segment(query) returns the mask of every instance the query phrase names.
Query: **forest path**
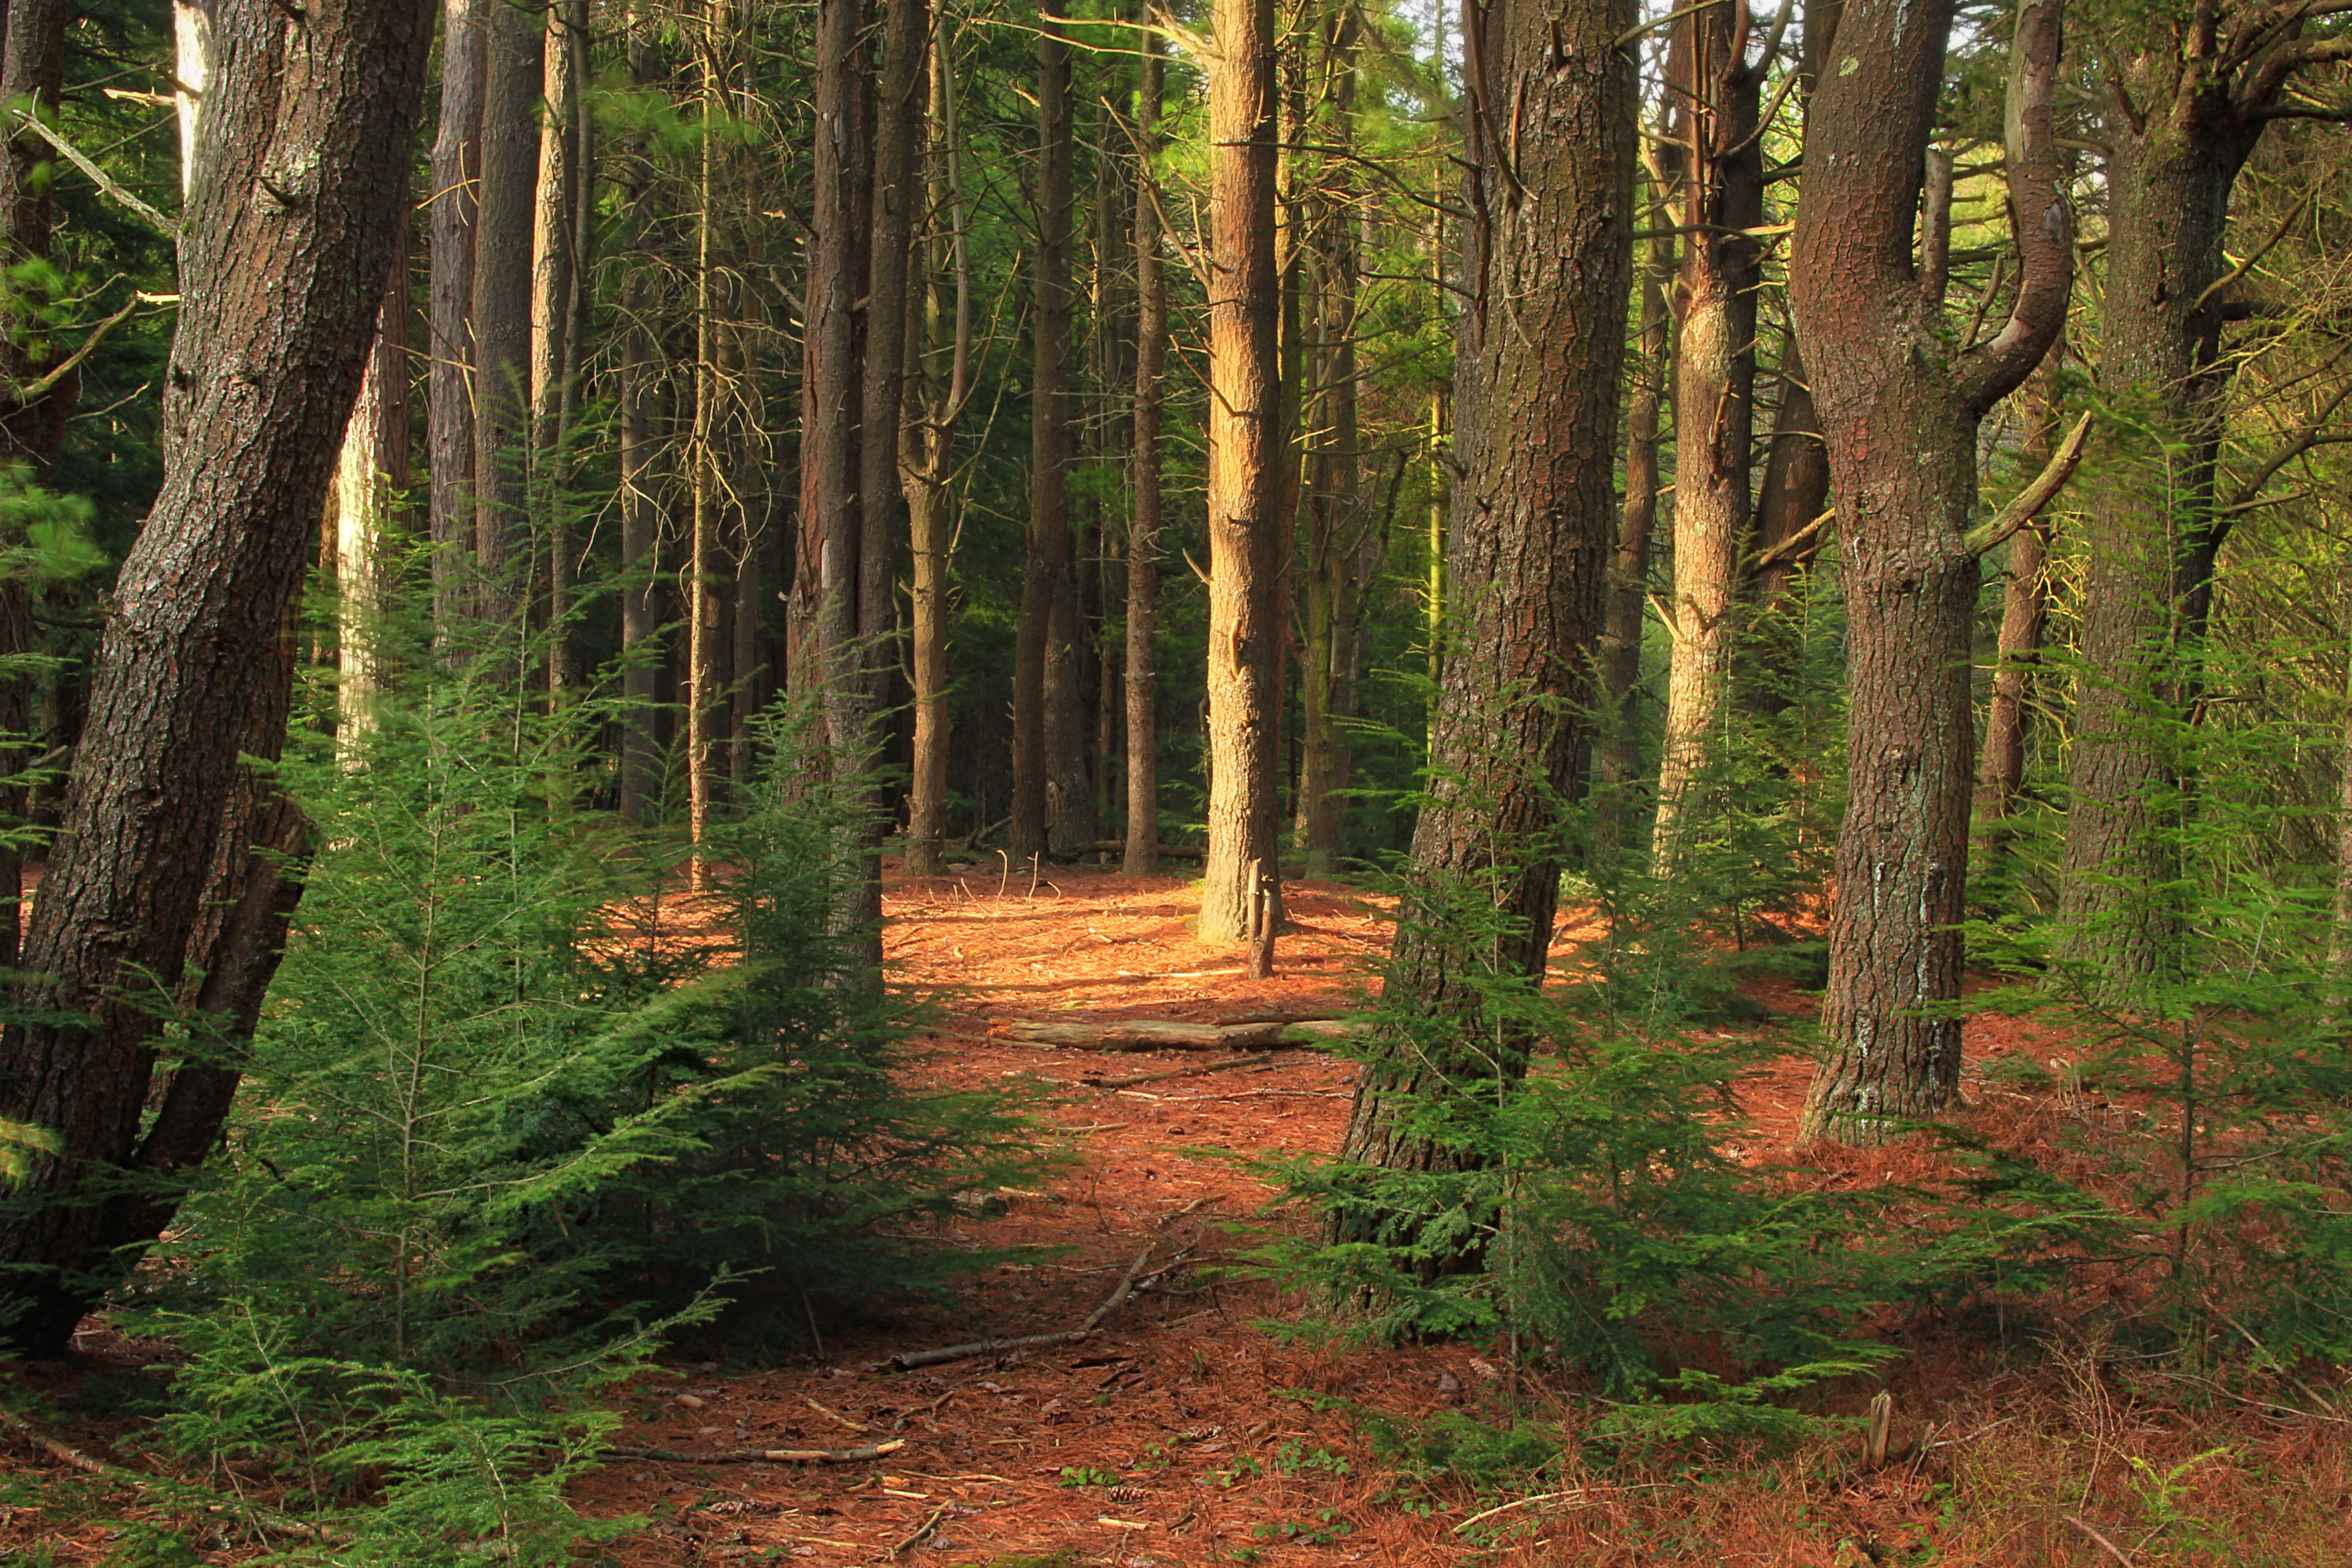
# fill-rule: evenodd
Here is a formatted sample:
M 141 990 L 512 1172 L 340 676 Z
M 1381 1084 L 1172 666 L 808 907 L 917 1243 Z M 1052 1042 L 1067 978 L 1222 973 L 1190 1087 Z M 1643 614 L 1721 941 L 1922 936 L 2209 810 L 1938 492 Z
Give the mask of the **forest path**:
M 1037 884 L 993 867 L 946 878 L 886 880 L 887 957 L 898 983 L 936 994 L 943 1011 L 918 1075 L 924 1083 L 980 1089 L 1026 1079 L 1049 1095 L 1040 1113 L 1067 1139 L 1073 1163 L 1037 1193 L 1003 1194 L 1007 1213 L 950 1230 L 950 1246 L 1039 1247 L 1040 1261 L 1000 1266 L 961 1285 L 950 1309 L 901 1312 L 827 1339 L 820 1357 L 752 1371 L 703 1362 L 635 1385 L 620 1442 L 689 1453 L 732 1447 L 843 1447 L 903 1438 L 880 1462 L 807 1467 L 614 1460 L 582 1486 L 593 1512 L 656 1511 L 660 1522 L 616 1545 L 619 1559 L 635 1566 L 772 1561 L 961 1565 L 1433 1563 L 1470 1555 L 1444 1518 L 1423 1518 L 1373 1499 L 1391 1484 L 1351 1419 L 1282 1392 L 1307 1389 L 1409 1413 L 1481 1404 L 1488 1376 L 1465 1346 L 1347 1354 L 1285 1342 L 1254 1325 L 1279 1306 L 1268 1285 L 1215 1278 L 1215 1268 L 1290 1224 L 1259 1217 L 1275 1189 L 1232 1157 L 1334 1152 L 1346 1121 L 1354 1065 L 1319 1051 L 1274 1050 L 1252 1066 L 1112 1089 L 1086 1082 L 1205 1064 L 1225 1053 L 1039 1050 L 1009 1038 L 1013 1021 L 1152 1018 L 1206 1023 L 1356 1010 L 1367 967 L 1386 952 L 1389 921 L 1378 902 L 1332 884 L 1290 884 L 1275 978 L 1252 983 L 1237 950 L 1192 939 L 1197 885 L 1179 876 L 1136 879 L 1097 868 L 1052 868 Z M 1109 1295 L 1149 1241 L 1143 1283 L 1091 1339 L 900 1372 L 887 1368 L 893 1353 L 1075 1327 Z

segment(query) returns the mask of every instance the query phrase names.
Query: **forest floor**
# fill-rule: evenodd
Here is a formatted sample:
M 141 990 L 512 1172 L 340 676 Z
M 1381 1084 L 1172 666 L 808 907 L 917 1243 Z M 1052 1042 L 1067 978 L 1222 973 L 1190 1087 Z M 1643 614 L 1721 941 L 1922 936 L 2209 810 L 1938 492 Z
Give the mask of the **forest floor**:
M 1274 1331 L 1306 1315 L 1265 1281 L 1221 1270 L 1298 1218 L 1265 1212 L 1275 1191 L 1247 1157 L 1335 1152 L 1348 1116 L 1353 1064 L 1315 1049 L 1266 1050 L 1227 1070 L 1115 1085 L 1103 1080 L 1210 1065 L 1201 1053 L 1041 1050 L 1010 1037 L 1014 1021 L 1144 1018 L 1213 1023 L 1349 1012 L 1390 936 L 1384 909 L 1342 886 L 1293 884 L 1275 978 L 1252 983 L 1233 950 L 1192 939 L 1193 884 L 1062 867 L 1034 887 L 990 872 L 886 882 L 887 957 L 898 983 L 939 994 L 946 1011 L 915 1073 L 922 1082 L 966 1089 L 1033 1080 L 1071 1161 L 1051 1180 L 945 1233 L 948 1246 L 1031 1250 L 965 1281 L 950 1305 L 879 1313 L 798 1360 L 762 1365 L 680 1356 L 627 1387 L 618 1443 L 674 1453 L 890 1447 L 875 1460 L 812 1465 L 611 1457 L 574 1489 L 585 1512 L 651 1518 L 604 1556 L 628 1568 L 782 1562 L 927 1568 L 1479 1563 L 1863 1568 L 1866 1564 L 2352 1564 L 2352 1422 L 2129 1371 L 2077 1335 L 2024 1336 L 1966 1318 L 1902 1325 L 1907 1357 L 1883 1378 L 1832 1395 L 1832 1409 L 1856 1415 L 1879 1385 L 1895 1395 L 1890 1462 L 1866 1467 L 1858 1434 L 1790 1454 L 1643 1466 L 1569 1458 L 1549 1496 L 1479 1490 L 1458 1479 L 1402 1473 L 1345 1403 L 1409 1426 L 1451 1412 L 1505 1426 L 1520 1412 L 1572 1433 L 1587 1397 L 1520 1375 L 1466 1343 L 1345 1351 Z M 2032 1145 L 2058 1119 L 2098 1113 L 2079 1089 L 2007 1087 L 1982 1075 L 2000 1057 L 2064 1058 L 2064 1039 L 1989 1013 L 1968 1023 L 1969 1119 L 2010 1146 Z M 1737 1086 L 1759 1159 L 1786 1152 L 1811 1067 L 1785 1022 L 1810 1016 L 1815 1002 L 1780 979 L 1749 986 L 1790 1048 Z M 0 1563 L 127 1563 L 104 1527 L 49 1528 L 0 1474 Z M 1127 1279 L 1139 1284 L 1091 1338 L 899 1371 L 888 1358 L 936 1347 L 1075 1328 Z M 1813 1180 L 1860 1183 L 1920 1175 L 1922 1156 L 1897 1149 L 1817 1159 Z M 97 1331 L 83 1342 L 89 1366 L 38 1391 L 68 1399 L 92 1369 L 142 1353 Z M 137 1434 L 96 1412 L 55 1436 L 99 1453 Z M 0 1436 L 0 1472 L 57 1467 L 19 1436 Z M 203 1562 L 250 1561 L 224 1536 Z

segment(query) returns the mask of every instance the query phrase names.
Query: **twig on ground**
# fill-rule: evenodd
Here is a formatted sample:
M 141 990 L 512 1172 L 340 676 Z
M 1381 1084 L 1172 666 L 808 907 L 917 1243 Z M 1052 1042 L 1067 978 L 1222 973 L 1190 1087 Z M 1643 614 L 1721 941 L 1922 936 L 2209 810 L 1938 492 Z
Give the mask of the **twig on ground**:
M 51 1436 L 16 1413 L 0 1409 L 0 1424 L 18 1433 L 34 1446 L 77 1470 L 134 1489 L 152 1499 L 166 1510 L 239 1515 L 251 1527 L 272 1533 L 299 1536 L 317 1542 L 341 1542 L 347 1535 L 239 1499 L 224 1498 L 205 1489 L 152 1477 L 95 1458 Z
M 1076 1329 L 960 1344 L 930 1350 L 901 1353 L 888 1358 L 887 1365 L 902 1372 L 1007 1351 L 1072 1342 L 1092 1337 L 1105 1320 L 1129 1298 L 1160 1239 L 1172 1222 L 1215 1200 L 1202 1196 L 1168 1216 L 1145 1242 L 1110 1295 Z
M 2072 1513 L 2063 1516 L 2066 1521 L 2084 1533 L 2124 1568 L 2135 1568 L 2134 1559 L 2103 1533 Z
M 824 1405 L 813 1398 L 804 1397 L 804 1404 L 852 1432 L 863 1435 L 871 1431 L 870 1427 Z
M 712 1464 L 751 1463 L 835 1464 L 861 1462 L 883 1458 L 907 1446 L 907 1439 L 896 1438 L 856 1448 L 821 1450 L 736 1448 L 697 1453 L 632 1445 L 615 1445 L 602 1451 L 604 1457 L 634 1458 L 678 1463 Z
M 1269 1058 L 1256 1056 L 1243 1056 L 1231 1058 L 1098 1080 L 1079 1080 L 1094 1088 L 1104 1089 L 1120 1089 L 1145 1083 L 1183 1077 L 1203 1075 L 1244 1068 L 1268 1069 L 1276 1064 Z
M 1456 1533 L 1484 1520 L 1521 1508 L 1540 1504 L 1560 1502 L 1575 1507 L 1596 1500 L 1593 1489 L 1581 1488 L 1550 1493 L 1529 1496 L 1477 1513 L 1452 1527 Z M 1638 1489 L 1657 1489 L 1654 1485 L 1645 1484 L 1641 1486 L 1604 1489 L 1610 1491 Z
M 894 1560 L 930 1536 L 939 1521 L 947 1515 L 950 1505 L 943 1503 L 935 1509 L 913 1532 L 890 1548 L 888 1557 Z

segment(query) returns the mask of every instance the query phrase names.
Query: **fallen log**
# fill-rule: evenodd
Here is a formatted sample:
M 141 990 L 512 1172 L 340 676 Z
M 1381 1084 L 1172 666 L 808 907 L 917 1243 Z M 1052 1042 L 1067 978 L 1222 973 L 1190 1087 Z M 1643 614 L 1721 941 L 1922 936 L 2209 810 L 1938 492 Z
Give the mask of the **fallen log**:
M 1267 1058 L 1252 1056 L 1238 1056 L 1224 1059 L 1192 1064 L 1177 1068 L 1127 1075 L 1109 1079 L 1079 1080 L 1087 1086 L 1106 1090 L 1129 1088 L 1145 1083 L 1183 1077 L 1213 1074 L 1244 1068 L 1265 1070 L 1276 1065 Z
M 680 1463 L 761 1463 L 831 1464 L 861 1462 L 883 1458 L 907 1446 L 905 1438 L 896 1438 L 856 1448 L 826 1450 L 733 1448 L 697 1453 L 632 1445 L 615 1445 L 604 1449 L 600 1457 L 624 1458 Z
M 1141 1019 L 1070 1022 L 1016 1020 L 1010 1025 L 1011 1042 L 1047 1049 L 1071 1048 L 1118 1052 L 1161 1050 L 1258 1050 L 1297 1047 L 1313 1047 L 1361 1032 L 1363 1026 L 1355 1020 L 1327 1018 L 1223 1026 L 1174 1021 Z

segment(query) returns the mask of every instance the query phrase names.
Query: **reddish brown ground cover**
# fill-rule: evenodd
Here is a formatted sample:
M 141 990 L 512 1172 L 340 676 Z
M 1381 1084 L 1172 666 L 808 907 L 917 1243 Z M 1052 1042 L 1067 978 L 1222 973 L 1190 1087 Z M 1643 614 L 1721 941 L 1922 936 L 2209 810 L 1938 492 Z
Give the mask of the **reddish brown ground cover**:
M 1752 1464 L 1735 1455 L 1591 1469 L 1572 1457 L 1552 1496 L 1522 1499 L 1402 1479 L 1377 1457 L 1359 1422 L 1318 1394 L 1415 1420 L 1450 1410 L 1500 1423 L 1530 1407 L 1572 1426 L 1589 1402 L 1508 1372 L 1471 1345 L 1338 1351 L 1267 1331 L 1303 1310 L 1263 1281 L 1223 1272 L 1268 1229 L 1297 1222 L 1264 1213 L 1273 1190 L 1234 1153 L 1331 1152 L 1344 1125 L 1353 1067 L 1316 1050 L 1274 1050 L 1239 1068 L 1110 1088 L 1103 1079 L 1198 1064 L 1198 1054 L 1040 1051 L 1008 1037 L 1013 1020 L 1142 1017 L 1214 1022 L 1344 1011 L 1388 939 L 1383 909 L 1339 886 L 1295 886 L 1276 978 L 1252 983 L 1233 949 L 1201 945 L 1188 931 L 1195 895 L 1184 880 L 1060 868 L 1036 885 L 993 874 L 888 882 L 888 960 L 899 982 L 936 994 L 945 1011 L 916 1071 L 925 1081 L 970 1087 L 1034 1079 L 1073 1161 L 1054 1181 L 944 1234 L 945 1245 L 1038 1251 L 966 1281 L 949 1308 L 890 1310 L 828 1333 L 820 1352 L 782 1365 L 739 1365 L 691 1349 L 624 1394 L 622 1443 L 678 1453 L 896 1446 L 877 1460 L 830 1466 L 614 1458 L 577 1489 L 588 1511 L 654 1517 L 610 1552 L 630 1568 L 751 1562 L 1075 1568 L 1081 1564 L 1560 1563 L 1811 1565 L 2229 1563 L 2179 1518 L 2235 1536 L 2243 1563 L 2352 1563 L 2340 1532 L 2352 1497 L 2344 1422 L 2121 1372 L 2091 1343 L 2023 1361 L 1968 1322 L 1906 1324 L 1906 1358 L 1893 1373 L 1895 1459 L 1874 1469 L 1852 1436 Z M 2095 1100 L 1988 1083 L 1981 1068 L 2002 1056 L 2065 1057 L 2064 1039 L 1988 1014 L 1969 1024 L 1970 1121 L 2012 1147 L 2043 1147 L 2058 1121 L 2104 1115 Z M 1075 1327 L 1141 1256 L 1140 1285 L 1092 1339 L 895 1372 L 895 1353 Z M 1738 1085 L 1759 1161 L 1785 1153 L 1811 1064 L 1791 1054 Z M 61 1528 L 23 1509 L 0 1511 L 0 1561 L 100 1563 L 110 1547 L 100 1526 Z M 1933 1155 L 1899 1149 L 1829 1153 L 1807 1181 L 1864 1183 L 1932 1173 Z M 57 1435 L 129 1460 L 135 1423 L 93 1416 Z M 1769 980 L 1750 994 L 1786 1016 L 1810 1013 L 1811 998 Z M 85 1341 L 92 1367 L 154 1353 L 98 1332 Z M 2151 1503 L 2150 1477 L 2218 1447 L 2182 1472 L 2169 1516 Z M 54 1469 L 56 1458 L 0 1434 L 0 1464 Z M 67 1393 L 86 1370 L 24 1374 L 46 1393 Z M 258 1549 L 222 1533 L 209 1560 L 246 1561 Z M 1857 1413 L 1872 1389 L 1857 1385 L 1835 1400 Z

